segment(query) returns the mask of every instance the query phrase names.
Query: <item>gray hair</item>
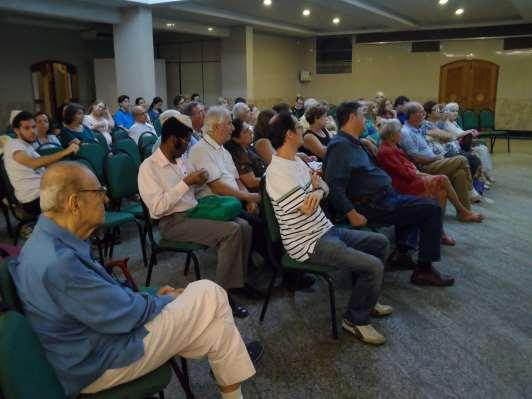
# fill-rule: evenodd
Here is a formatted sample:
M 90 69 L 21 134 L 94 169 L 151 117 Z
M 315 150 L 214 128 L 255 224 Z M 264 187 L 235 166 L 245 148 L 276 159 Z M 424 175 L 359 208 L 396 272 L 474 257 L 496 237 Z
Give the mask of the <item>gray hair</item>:
M 241 116 L 251 111 L 250 107 L 245 103 L 240 102 L 235 104 L 234 105 L 232 111 L 234 120 L 235 119 L 241 119 Z
M 204 133 L 211 135 L 215 131 L 215 127 L 221 123 L 226 117 L 230 119 L 230 113 L 228 109 L 222 106 L 213 106 L 209 108 L 209 109 L 205 117 L 204 126 Z
M 307 98 L 304 103 L 304 107 L 305 111 L 306 111 L 311 108 L 315 106 L 320 105 L 320 103 L 314 98 Z
M 40 193 L 40 205 L 42 212 L 54 212 L 61 211 L 68 196 L 80 189 L 81 185 L 81 181 L 79 171 L 82 170 L 86 172 L 92 173 L 87 167 L 77 162 L 69 161 L 60 161 L 48 167 L 41 180 Z M 72 169 L 78 169 L 77 173 Z
M 458 112 L 459 110 L 459 104 L 455 102 L 449 102 L 444 108 L 444 112 L 447 113 L 454 112 Z
M 380 132 L 380 136 L 383 141 L 385 141 L 389 139 L 396 133 L 401 131 L 402 127 L 402 126 L 401 122 L 397 119 L 390 119 L 386 120 L 382 120 L 382 126 Z
M 409 102 L 404 105 L 404 108 L 407 119 L 409 119 L 411 115 L 417 113 L 420 107 L 422 108 L 421 104 L 417 102 Z

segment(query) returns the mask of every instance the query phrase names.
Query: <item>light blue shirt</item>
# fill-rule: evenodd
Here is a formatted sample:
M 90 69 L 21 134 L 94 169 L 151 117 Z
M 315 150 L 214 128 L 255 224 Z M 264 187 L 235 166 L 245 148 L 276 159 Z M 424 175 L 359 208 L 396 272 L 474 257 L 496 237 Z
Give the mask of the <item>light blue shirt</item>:
M 406 120 L 401 130 L 400 146 L 408 155 L 415 156 L 421 156 L 431 158 L 437 158 L 433 151 L 430 147 L 421 128 L 417 128 L 413 126 Z
M 148 333 L 144 325 L 155 317 L 173 298 L 167 295 L 159 297 L 144 293 L 134 292 L 111 277 L 100 264 L 92 260 L 90 253 L 90 243 L 81 240 L 42 214 L 31 236 L 22 249 L 17 262 L 12 262 L 9 267 L 26 314 L 45 351 L 47 357 L 64 389 L 67 396 L 76 395 L 85 387 L 93 382 L 107 370 L 128 366 L 142 357 L 144 353 L 143 339 Z

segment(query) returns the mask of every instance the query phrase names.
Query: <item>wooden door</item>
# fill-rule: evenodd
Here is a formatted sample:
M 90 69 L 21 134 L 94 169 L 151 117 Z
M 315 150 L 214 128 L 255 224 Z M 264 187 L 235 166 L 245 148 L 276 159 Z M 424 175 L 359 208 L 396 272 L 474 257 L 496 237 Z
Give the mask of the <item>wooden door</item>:
M 480 60 L 460 60 L 442 66 L 440 70 L 440 79 L 439 102 L 455 102 L 459 103 L 462 109 L 471 109 L 478 112 L 482 109 L 489 109 L 495 112 L 499 66 L 491 62 Z

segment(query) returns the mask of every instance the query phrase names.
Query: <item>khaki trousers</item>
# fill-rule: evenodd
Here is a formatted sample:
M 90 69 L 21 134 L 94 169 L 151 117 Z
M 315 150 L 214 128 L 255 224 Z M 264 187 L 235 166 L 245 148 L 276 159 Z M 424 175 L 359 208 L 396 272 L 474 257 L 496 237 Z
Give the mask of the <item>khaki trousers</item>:
M 450 180 L 461 202 L 467 209 L 471 209 L 470 196 L 470 192 L 473 187 L 472 182 L 472 178 L 467 158 L 462 155 L 435 161 L 425 165 L 420 166 L 420 170 L 431 175 L 438 175 L 442 174 L 447 176 Z
M 162 237 L 168 240 L 196 243 L 217 248 L 217 258 L 216 281 L 219 285 L 226 289 L 243 287 L 245 280 L 249 256 L 252 244 L 252 228 L 245 219 L 237 218 L 231 221 L 218 221 L 203 219 L 188 218 L 185 213 L 176 213 L 160 219 L 159 226 Z
M 196 358 L 207 357 L 214 375 L 219 385 L 224 386 L 236 384 L 249 378 L 255 374 L 255 370 L 239 332 L 235 324 L 225 291 L 218 285 L 208 280 L 201 280 L 189 284 L 181 295 L 164 307 L 160 314 L 144 326 L 150 332 L 144 339 L 144 357 L 126 367 L 108 370 L 94 382 L 82 390 L 82 393 L 95 393 L 136 379 L 156 369 L 173 357 L 177 355 L 187 358 Z

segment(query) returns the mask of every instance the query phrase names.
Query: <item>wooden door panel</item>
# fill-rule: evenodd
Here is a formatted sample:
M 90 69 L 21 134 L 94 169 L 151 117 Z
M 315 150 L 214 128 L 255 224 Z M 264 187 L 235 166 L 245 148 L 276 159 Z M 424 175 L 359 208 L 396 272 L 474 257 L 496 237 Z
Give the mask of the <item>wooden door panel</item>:
M 467 78 L 470 66 L 469 61 L 457 61 L 442 67 L 440 75 L 440 89 L 439 102 L 456 102 L 460 104 L 463 104 L 468 101 L 469 96 L 468 91 Z
M 488 62 L 474 60 L 476 61 L 472 61 L 471 76 L 471 103 L 470 107 L 476 111 L 487 109 L 495 110 L 496 95 L 498 75 L 498 65 Z

